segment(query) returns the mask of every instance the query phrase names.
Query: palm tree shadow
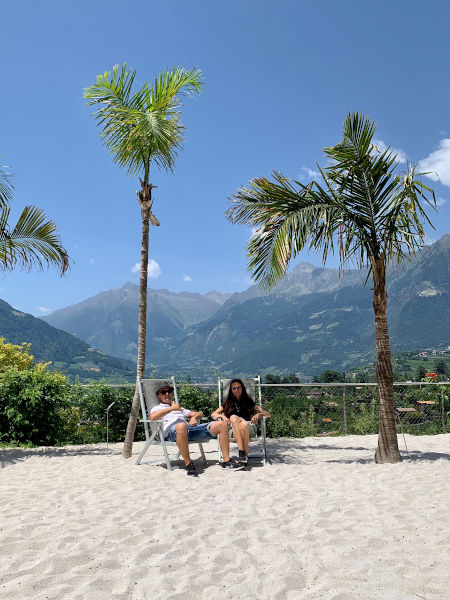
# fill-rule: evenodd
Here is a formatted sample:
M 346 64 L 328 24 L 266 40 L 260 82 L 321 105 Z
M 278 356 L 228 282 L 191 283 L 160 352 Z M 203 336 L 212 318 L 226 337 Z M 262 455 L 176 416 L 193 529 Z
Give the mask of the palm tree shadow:
M 347 446 L 322 443 L 318 445 L 312 445 L 302 444 L 302 437 L 297 440 L 270 440 L 268 447 L 269 463 L 278 464 L 317 465 L 321 463 L 335 462 L 352 463 L 372 463 L 375 449 L 367 446 Z M 347 459 L 335 460 L 327 458 L 329 452 L 332 452 L 336 450 L 347 450 L 356 453 L 364 454 L 364 456 L 357 456 Z M 321 451 L 322 456 L 312 451 Z
M 271 463 L 276 464 L 285 464 L 312 465 L 336 463 L 347 464 L 370 464 L 374 463 L 375 447 L 367 446 L 352 446 L 338 445 L 322 443 L 318 445 L 303 445 L 300 437 L 298 441 L 288 440 L 270 440 L 268 447 L 269 458 Z M 414 450 L 409 452 L 404 449 L 400 450 L 403 462 L 437 461 L 442 460 L 450 461 L 450 453 L 432 452 Z M 353 453 L 352 457 L 332 458 L 328 454 L 337 451 L 349 451 Z M 321 452 L 324 456 L 319 456 Z M 318 451 L 319 453 L 310 451 Z
M 428 461 L 432 461 L 445 460 L 450 461 L 450 453 L 429 452 L 415 451 L 409 451 L 409 453 L 406 457 L 407 460 L 411 462 Z

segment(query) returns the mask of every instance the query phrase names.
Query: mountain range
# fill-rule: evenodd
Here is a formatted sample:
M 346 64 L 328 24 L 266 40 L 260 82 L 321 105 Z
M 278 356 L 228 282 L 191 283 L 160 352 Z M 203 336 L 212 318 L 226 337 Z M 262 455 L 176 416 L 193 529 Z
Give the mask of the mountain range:
M 73 379 L 78 379 L 82 382 L 102 378 L 107 378 L 112 382 L 134 381 L 135 377 L 135 365 L 130 361 L 109 356 L 103 352 L 92 347 L 84 341 L 66 332 L 51 326 L 40 319 L 15 309 L 4 301 L 0 299 L 0 337 L 4 337 L 6 342 L 20 345 L 23 341 L 31 343 L 31 353 L 34 357 L 36 362 L 52 362 L 50 369 L 54 369 L 64 372 Z
M 175 373 L 201 379 L 213 374 L 250 374 L 269 372 L 286 373 L 293 370 L 307 378 L 326 369 L 348 370 L 373 360 L 375 353 L 371 282 L 364 286 L 368 272 L 349 270 L 341 277 L 336 269 L 323 269 L 301 262 L 269 292 L 254 285 L 244 292 L 230 295 L 212 291 L 204 295 L 185 292 L 175 293 L 165 290 L 149 290 L 148 331 L 147 355 L 159 374 Z M 449 343 L 449 299 L 450 234 L 425 249 L 412 260 L 388 270 L 388 317 L 393 351 L 433 347 L 446 347 Z M 80 303 L 57 311 L 44 318 L 47 323 L 85 340 L 89 345 L 111 355 L 134 361 L 136 357 L 138 286 L 127 282 L 123 287 L 99 294 Z

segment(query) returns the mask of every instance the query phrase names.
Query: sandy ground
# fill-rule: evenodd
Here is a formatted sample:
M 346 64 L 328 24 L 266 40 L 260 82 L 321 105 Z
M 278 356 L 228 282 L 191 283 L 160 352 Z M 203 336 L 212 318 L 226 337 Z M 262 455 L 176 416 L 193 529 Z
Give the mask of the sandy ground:
M 395 465 L 376 465 L 372 462 L 377 436 L 358 436 L 271 440 L 267 444 L 272 463 L 263 467 L 256 462 L 248 471 L 226 472 L 217 465 L 216 442 L 207 444 L 207 465 L 196 479 L 188 478 L 182 469 L 169 472 L 160 465 L 134 465 L 134 458 L 126 462 L 121 456 L 121 445 L 111 445 L 109 458 L 104 446 L 2 450 L 0 456 L 0 598 L 4 600 L 115 600 L 307 599 L 312 600 L 442 600 L 450 598 L 450 435 L 407 437 L 408 457 L 402 436 L 398 441 L 405 461 Z M 135 443 L 134 456 L 143 445 Z

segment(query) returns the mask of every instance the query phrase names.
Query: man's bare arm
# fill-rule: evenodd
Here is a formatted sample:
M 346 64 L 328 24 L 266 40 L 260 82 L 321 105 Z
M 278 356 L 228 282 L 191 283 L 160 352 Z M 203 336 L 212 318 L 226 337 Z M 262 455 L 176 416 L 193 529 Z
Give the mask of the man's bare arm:
M 181 409 L 180 405 L 176 403 L 177 404 L 173 404 L 166 409 L 162 409 L 158 411 L 152 412 L 149 416 L 151 421 L 159 420 L 171 412 L 175 410 L 179 410 Z

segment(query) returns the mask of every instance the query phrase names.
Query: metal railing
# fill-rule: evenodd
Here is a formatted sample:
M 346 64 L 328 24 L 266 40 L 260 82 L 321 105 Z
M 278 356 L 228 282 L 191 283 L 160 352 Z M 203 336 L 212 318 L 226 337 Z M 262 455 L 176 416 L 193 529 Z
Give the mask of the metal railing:
M 310 435 L 365 434 L 378 433 L 379 421 L 379 407 L 377 383 L 338 383 L 262 383 L 263 402 L 272 413 L 272 418 L 268 422 L 268 432 L 273 438 L 280 435 L 299 437 Z M 394 382 L 394 412 L 398 431 L 403 433 L 422 434 L 446 433 L 450 425 L 450 403 L 448 398 L 450 382 Z M 179 383 L 183 385 L 211 390 L 212 395 L 217 387 L 217 383 Z

